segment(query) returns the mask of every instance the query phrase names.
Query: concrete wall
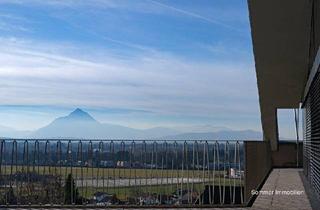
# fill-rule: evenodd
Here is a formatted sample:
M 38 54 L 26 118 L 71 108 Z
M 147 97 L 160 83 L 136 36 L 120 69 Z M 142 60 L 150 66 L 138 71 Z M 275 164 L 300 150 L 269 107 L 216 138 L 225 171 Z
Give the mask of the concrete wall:
M 245 190 L 244 188 L 245 193 L 244 198 L 245 198 L 245 202 L 249 203 L 254 197 L 251 193 L 252 190 L 256 190 L 260 189 L 265 179 L 268 175 L 272 167 L 271 155 L 271 151 L 270 144 L 265 141 L 244 141 L 245 157 Z
M 278 149 L 278 151 L 273 151 L 272 154 L 272 166 L 276 168 L 280 168 L 295 167 L 297 166 L 296 161 L 297 163 L 297 146 L 295 142 L 279 142 Z M 303 149 L 303 145 L 301 141 L 298 147 L 299 151 L 298 155 L 299 163 L 299 167 L 302 167 L 303 154 L 302 153 Z
M 277 108 L 298 108 L 303 96 L 305 86 L 308 76 L 309 67 L 310 39 L 310 29 L 312 9 L 312 0 L 248 0 L 249 11 L 254 54 L 259 96 L 262 126 L 264 135 L 264 140 L 270 141 L 272 150 L 277 152 L 278 148 L 278 132 L 276 112 Z

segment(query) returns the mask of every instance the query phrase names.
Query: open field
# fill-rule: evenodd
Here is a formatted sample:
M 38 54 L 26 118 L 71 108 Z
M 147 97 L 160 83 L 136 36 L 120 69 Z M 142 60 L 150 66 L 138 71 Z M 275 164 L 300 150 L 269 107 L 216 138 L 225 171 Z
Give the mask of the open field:
M 222 179 L 220 184 L 218 180 L 209 182 L 193 183 L 189 182 L 189 183 L 170 184 L 154 185 L 142 185 L 122 187 L 104 186 L 106 187 L 81 187 L 81 185 L 78 186 L 79 191 L 80 195 L 84 196 L 84 197 L 88 198 L 92 197 L 95 192 L 105 192 L 111 194 L 116 194 L 118 198 L 123 200 L 131 196 L 136 196 L 146 194 L 156 194 L 161 195 L 159 194 L 166 195 L 173 194 L 178 189 L 182 189 L 186 190 L 187 189 L 198 192 L 200 194 L 202 193 L 206 185 L 215 185 L 219 186 L 221 183 L 221 187 L 225 186 L 227 187 L 235 185 L 239 187 L 240 183 L 237 179 L 235 183 L 233 180 L 226 179 L 226 183 L 224 183 Z
M 224 172 L 223 171 L 203 170 L 201 169 L 197 170 L 165 169 L 140 169 L 118 168 L 108 168 L 80 167 L 63 167 L 41 166 L 30 167 L 24 166 L 13 166 L 11 169 L 11 166 L 6 165 L 1 167 L 1 175 L 8 175 L 12 172 L 13 174 L 17 172 L 35 172 L 42 175 L 61 175 L 62 177 L 66 176 L 70 173 L 72 173 L 74 178 L 94 178 L 98 177 L 101 178 L 103 177 L 111 179 L 116 178 L 134 178 L 132 177 L 141 178 L 161 178 L 172 177 L 176 178 L 181 177 L 188 178 L 186 177 L 200 178 L 198 179 L 213 177 L 213 173 L 216 177 L 223 176 Z

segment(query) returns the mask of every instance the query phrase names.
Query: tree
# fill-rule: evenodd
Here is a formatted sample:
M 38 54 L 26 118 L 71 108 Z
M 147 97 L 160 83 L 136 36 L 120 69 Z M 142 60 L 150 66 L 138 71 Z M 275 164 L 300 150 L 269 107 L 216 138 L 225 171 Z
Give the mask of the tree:
M 71 174 L 68 174 L 68 176 L 65 183 L 65 190 L 64 188 L 65 196 L 65 204 L 81 204 L 81 198 L 79 197 L 79 193 L 74 181 L 74 180 Z
M 17 199 L 14 193 L 14 191 L 12 187 L 10 187 L 7 192 L 6 192 L 4 196 L 1 200 L 2 201 L 0 201 L 2 205 L 9 204 L 10 204 L 12 205 L 17 204 Z

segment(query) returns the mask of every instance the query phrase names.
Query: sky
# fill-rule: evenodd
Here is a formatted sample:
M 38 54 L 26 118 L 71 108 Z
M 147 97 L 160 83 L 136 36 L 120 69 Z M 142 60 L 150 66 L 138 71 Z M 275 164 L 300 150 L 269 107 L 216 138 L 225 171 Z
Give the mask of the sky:
M 227 128 L 236 130 L 249 129 L 260 131 L 261 127 L 257 88 L 249 20 L 246 0 L 103 0 L 0 0 L 0 125 L 6 126 L 21 130 L 31 130 L 44 126 L 57 117 L 67 114 L 78 107 L 87 111 L 99 121 L 137 128 L 147 128 L 161 126 L 190 131 L 211 131 L 215 129 Z

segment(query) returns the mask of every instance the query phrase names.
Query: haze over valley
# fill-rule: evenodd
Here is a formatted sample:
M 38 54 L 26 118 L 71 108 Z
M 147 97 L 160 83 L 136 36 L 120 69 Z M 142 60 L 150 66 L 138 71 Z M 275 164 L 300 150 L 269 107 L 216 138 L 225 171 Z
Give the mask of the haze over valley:
M 254 140 L 260 140 L 262 137 L 261 133 L 253 130 L 233 130 L 221 127 L 211 132 L 194 132 L 196 131 L 189 132 L 185 132 L 175 129 L 164 127 L 155 127 L 147 129 L 137 129 L 115 124 L 105 123 L 101 123 L 92 117 L 89 113 L 78 108 L 66 116 L 60 117 L 57 118 L 47 125 L 35 130 L 29 131 L 23 131 L 4 126 L 0 126 L 0 136 L 4 138 L 71 138 L 118 139 L 154 139 L 183 140 L 193 140 L 197 139 L 202 140 Z

